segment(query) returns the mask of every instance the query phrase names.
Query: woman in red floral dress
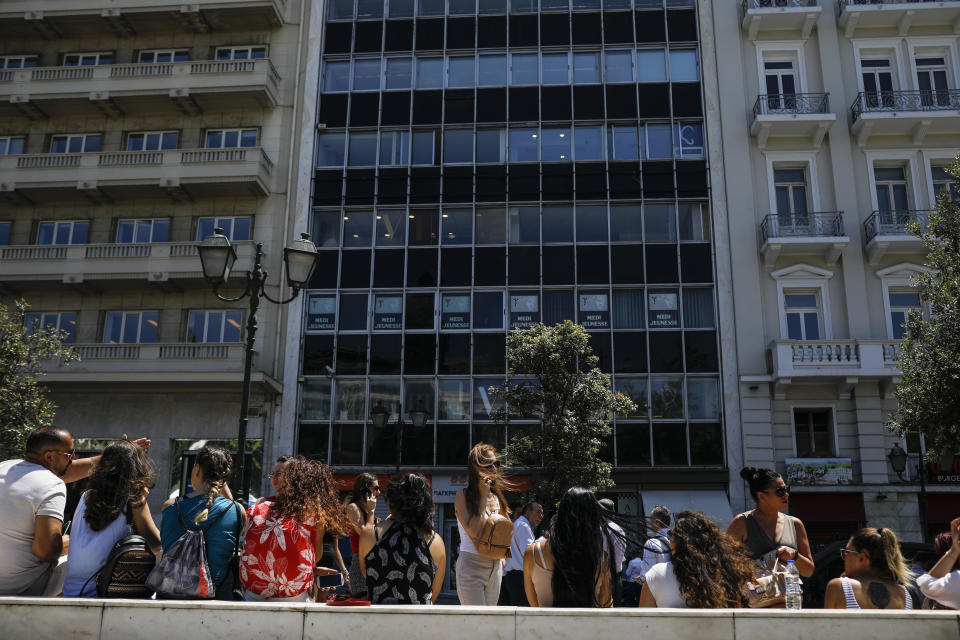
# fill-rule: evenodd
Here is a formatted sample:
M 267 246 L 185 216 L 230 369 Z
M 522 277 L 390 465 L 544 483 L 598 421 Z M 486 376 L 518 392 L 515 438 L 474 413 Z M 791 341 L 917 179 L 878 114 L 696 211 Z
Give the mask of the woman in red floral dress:
M 323 534 L 328 531 L 344 532 L 348 525 L 345 511 L 340 503 L 336 485 L 329 468 L 326 464 L 297 457 L 279 459 L 270 477 L 276 495 L 264 499 L 250 508 L 247 528 L 244 535 L 244 547 L 240 565 L 240 578 L 245 590 L 245 600 L 253 601 L 272 600 L 308 601 L 312 592 L 316 560 L 321 556 Z

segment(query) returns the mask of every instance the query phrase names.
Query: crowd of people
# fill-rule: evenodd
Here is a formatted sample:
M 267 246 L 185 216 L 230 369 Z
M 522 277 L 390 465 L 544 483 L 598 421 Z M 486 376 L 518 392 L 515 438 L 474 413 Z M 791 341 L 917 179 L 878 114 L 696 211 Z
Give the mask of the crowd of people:
M 358 474 L 351 493 L 343 501 L 330 467 L 299 456 L 281 456 L 269 474 L 273 494 L 243 509 L 231 496 L 232 457 L 227 451 L 210 445 L 197 452 L 188 492 L 164 503 L 158 528 L 147 501 L 158 475 L 149 457 L 149 440 L 115 440 L 99 456 L 77 460 L 72 436 L 65 429 L 46 427 L 31 432 L 23 459 L 0 462 L 0 595 L 94 597 L 101 593 L 101 577 L 117 548 L 133 536 L 151 559 L 160 558 L 147 583 L 158 584 L 157 598 L 183 592 L 166 590 L 172 568 L 182 573 L 188 539 L 201 537 L 206 568 L 201 570 L 200 598 L 431 605 L 440 596 L 449 551 L 434 528 L 434 503 L 429 482 L 420 474 L 395 475 L 384 491 L 375 475 Z M 460 538 L 456 551 L 455 584 L 460 603 L 470 606 L 735 608 L 785 605 L 777 581 L 791 563 L 801 578 L 813 575 L 815 566 L 805 527 L 788 509 L 790 488 L 774 470 L 746 468 L 742 472 L 755 508 L 736 516 L 724 532 L 704 514 L 655 506 L 646 518 L 630 518 L 616 512 L 613 503 L 582 487 L 569 487 L 546 515 L 544 506 L 534 501 L 522 505 L 512 515 L 506 495 L 516 489 L 503 473 L 499 452 L 487 444 L 477 444 L 467 455 L 467 486 L 457 492 L 454 505 Z M 939 559 L 926 573 L 914 575 L 901 553 L 895 531 L 882 527 L 855 531 L 840 551 L 845 571 L 827 584 L 824 607 L 842 609 L 960 608 L 960 517 L 935 541 Z M 66 483 L 87 479 L 71 523 L 64 523 Z M 352 554 L 348 567 L 340 550 L 340 537 L 348 537 Z M 389 515 L 376 517 L 380 495 L 383 494 Z M 153 574 L 164 567 L 165 578 L 153 583 Z

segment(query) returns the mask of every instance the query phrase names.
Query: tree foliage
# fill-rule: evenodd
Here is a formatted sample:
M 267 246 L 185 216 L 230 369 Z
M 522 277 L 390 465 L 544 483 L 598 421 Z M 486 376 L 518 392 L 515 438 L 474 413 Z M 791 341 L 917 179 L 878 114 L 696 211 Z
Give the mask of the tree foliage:
M 508 379 L 502 388 L 491 388 L 493 396 L 506 403 L 493 414 L 498 423 L 507 423 L 520 417 L 539 420 L 539 427 L 511 438 L 505 452 L 508 464 L 529 467 L 533 475 L 533 494 L 545 505 L 553 505 L 570 486 L 582 486 L 596 491 L 612 487 L 611 464 L 601 459 L 600 452 L 611 433 L 609 422 L 614 413 L 628 414 L 636 408 L 631 398 L 610 389 L 610 376 L 597 369 L 598 360 L 589 344 L 589 335 L 582 326 L 566 321 L 553 327 L 540 324 L 525 330 L 515 330 L 508 336 L 507 345 L 509 364 Z
M 914 281 L 922 302 L 930 310 L 926 317 L 914 311 L 907 319 L 899 357 L 902 379 L 895 392 L 899 407 L 889 420 L 889 426 L 902 436 L 910 432 L 923 434 L 929 459 L 960 452 L 960 206 L 942 194 L 924 229 L 916 222 L 909 231 L 921 237 L 928 251 L 927 264 L 930 270 L 917 276 Z M 955 163 L 950 172 L 956 179 L 960 174 L 960 163 Z
M 38 328 L 29 332 L 25 330 L 25 314 L 29 307 L 22 299 L 7 305 L 0 301 L 0 460 L 22 455 L 27 434 L 35 428 L 52 422 L 57 408 L 46 396 L 46 389 L 38 383 L 37 377 L 44 373 L 42 365 L 44 360 L 58 360 L 63 363 L 78 359 L 69 347 L 62 346 L 67 333 L 51 327 Z

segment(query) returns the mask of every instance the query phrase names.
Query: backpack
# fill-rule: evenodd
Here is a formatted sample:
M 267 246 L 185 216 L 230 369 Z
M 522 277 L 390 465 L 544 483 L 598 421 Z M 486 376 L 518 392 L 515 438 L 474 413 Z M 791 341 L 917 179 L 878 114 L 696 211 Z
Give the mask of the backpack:
M 82 594 L 91 580 L 95 581 L 97 597 L 104 598 L 151 598 L 154 592 L 146 583 L 149 575 L 157 563 L 155 555 L 144 537 L 136 534 L 131 534 L 121 539 L 115 544 L 103 566 L 85 582 L 79 593 Z M 128 507 L 126 514 L 128 526 L 132 524 L 132 514 Z
M 160 561 L 151 572 L 147 580 L 147 586 L 155 591 L 159 599 L 213 599 L 216 595 L 216 586 L 213 582 L 207 558 L 206 531 L 218 521 L 230 509 L 224 509 L 203 529 L 189 529 L 183 519 L 178 498 L 174 504 L 179 522 L 184 532 L 164 553 Z
M 478 554 L 483 557 L 491 559 L 505 559 L 511 557 L 510 547 L 513 535 L 513 522 L 508 518 L 500 513 L 493 513 L 485 521 L 478 536 L 473 541 Z
M 431 604 L 433 595 L 432 587 L 436 569 L 429 548 L 436 534 L 427 541 L 420 532 L 408 525 L 394 522 L 381 539 L 378 528 L 373 529 L 378 540 L 365 559 L 367 587 L 371 604 Z

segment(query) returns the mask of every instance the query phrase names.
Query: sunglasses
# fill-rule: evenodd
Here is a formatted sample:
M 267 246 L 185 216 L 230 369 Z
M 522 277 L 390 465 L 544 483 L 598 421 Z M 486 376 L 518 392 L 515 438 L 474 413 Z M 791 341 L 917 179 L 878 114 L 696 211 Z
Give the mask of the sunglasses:
M 774 489 L 767 490 L 764 492 L 769 493 L 771 492 L 781 498 L 786 496 L 790 493 L 791 489 L 789 485 L 781 487 Z
M 75 457 L 76 453 L 76 449 L 75 448 L 65 452 L 58 451 L 54 451 L 54 453 L 56 453 L 67 456 L 68 458 L 72 458 Z
M 372 486 L 370 489 L 371 492 L 381 493 L 382 491 L 380 487 L 378 486 Z
M 851 549 L 846 548 L 842 548 L 839 550 L 840 556 L 843 560 L 847 555 L 852 554 L 860 553 L 861 552 Z

